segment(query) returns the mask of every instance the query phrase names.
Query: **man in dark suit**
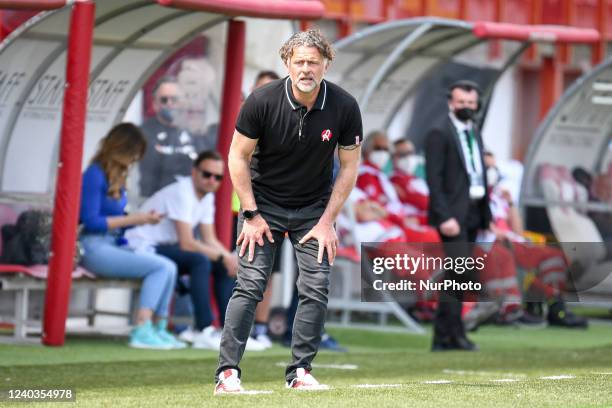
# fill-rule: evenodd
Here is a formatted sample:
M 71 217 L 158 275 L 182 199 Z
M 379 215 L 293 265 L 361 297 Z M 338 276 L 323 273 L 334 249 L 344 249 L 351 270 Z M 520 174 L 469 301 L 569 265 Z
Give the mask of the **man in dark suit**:
M 438 229 L 443 242 L 446 255 L 450 257 L 462 257 L 471 256 L 472 244 L 475 240 L 478 230 L 488 228 L 491 218 L 486 187 L 486 174 L 483 158 L 484 147 L 475 119 L 479 106 L 480 91 L 476 83 L 464 80 L 456 82 L 449 88 L 448 95 L 449 114 L 444 121 L 427 135 L 425 151 L 426 155 L 426 175 L 430 193 L 429 222 Z M 463 292 L 455 290 L 450 290 L 440 294 L 440 299 L 434 325 L 433 351 L 452 350 L 477 350 L 477 346 L 467 338 L 461 317 Z M 445 278 L 459 282 L 474 280 L 473 271 L 460 274 L 448 269 L 445 273 Z

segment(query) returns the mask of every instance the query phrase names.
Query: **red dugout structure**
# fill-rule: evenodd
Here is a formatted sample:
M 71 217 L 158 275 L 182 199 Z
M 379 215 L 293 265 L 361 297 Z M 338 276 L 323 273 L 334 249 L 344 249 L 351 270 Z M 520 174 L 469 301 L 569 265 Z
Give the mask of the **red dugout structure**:
M 40 194 L 55 198 L 52 257 L 46 298 L 43 343 L 49 345 L 63 345 L 71 281 L 70 277 L 78 217 L 81 164 L 110 126 L 122 118 L 129 103 L 148 77 L 171 53 L 203 30 L 229 20 L 226 49 L 226 59 L 224 78 L 218 150 L 227 156 L 234 121 L 239 109 L 245 41 L 244 23 L 231 19 L 236 16 L 284 19 L 315 19 L 323 16 L 323 5 L 317 1 L 284 0 L 265 2 L 254 0 L 128 0 L 80 1 L 34 0 L 16 1 L 0 0 L 0 8 L 48 10 L 37 15 L 7 37 L 0 45 L 0 72 L 10 79 L 0 91 L 0 194 L 18 197 Z M 503 24 L 426 21 L 421 25 L 399 21 L 346 40 L 338 47 L 350 56 L 345 65 L 339 58 L 336 75 L 344 79 L 353 77 L 359 67 L 350 57 L 351 49 L 381 58 L 376 71 L 361 77 L 371 81 L 357 93 L 367 117 L 367 104 L 376 98 L 379 87 L 398 62 L 423 34 L 433 35 L 438 51 L 454 45 L 461 47 L 494 38 L 502 38 L 528 42 L 538 40 L 569 42 L 596 42 L 600 36 L 593 30 L 522 26 Z M 226 179 L 217 197 L 217 222 L 220 238 L 228 244 L 231 232 L 230 185 Z M 31 163 L 48 168 L 49 172 L 16 184 L 16 173 Z M 371 41 L 378 33 L 384 41 L 385 30 L 391 30 L 402 49 L 389 55 L 387 49 Z M 59 160 L 48 153 L 58 148 Z M 449 42 L 437 41 L 448 35 Z

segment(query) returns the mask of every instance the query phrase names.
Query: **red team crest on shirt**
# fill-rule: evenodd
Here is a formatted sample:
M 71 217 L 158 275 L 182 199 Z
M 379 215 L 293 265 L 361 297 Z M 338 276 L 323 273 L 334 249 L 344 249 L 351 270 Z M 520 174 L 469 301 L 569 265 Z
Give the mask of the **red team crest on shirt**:
M 322 139 L 322 141 L 326 141 L 329 142 L 332 136 L 332 133 L 330 129 L 327 129 L 323 131 L 321 135 Z

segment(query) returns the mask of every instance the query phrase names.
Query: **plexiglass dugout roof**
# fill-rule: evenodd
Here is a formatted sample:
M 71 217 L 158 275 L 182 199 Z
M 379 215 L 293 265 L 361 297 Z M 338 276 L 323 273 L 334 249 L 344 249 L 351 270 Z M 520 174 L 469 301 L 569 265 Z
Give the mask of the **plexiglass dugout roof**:
M 279 0 L 272 2 L 252 0 L 95 0 L 96 9 L 83 159 L 89 158 L 101 137 L 116 123 L 122 119 L 131 101 L 147 79 L 167 58 L 197 35 L 236 16 L 286 19 L 322 17 L 324 6 L 318 1 Z M 61 122 L 68 32 L 72 0 L 30 0 L 20 1 L 0 0 L 0 7 L 19 8 L 56 8 L 37 15 L 9 35 L 0 45 L 0 193 L 33 194 L 50 194 L 53 188 Z M 15 177 L 28 169 L 32 173 L 30 177 Z
M 485 89 L 485 96 L 489 96 L 496 81 L 506 68 L 512 65 L 531 42 L 568 43 L 586 43 L 595 41 L 600 37 L 596 31 L 567 27 L 524 25 L 484 22 L 471 22 L 434 18 L 417 18 L 380 24 L 356 33 L 336 44 L 338 55 L 331 68 L 328 77 L 346 89 L 358 99 L 363 115 L 365 132 L 375 129 L 387 129 L 401 108 L 411 104 L 419 85 L 441 66 L 452 61 L 460 61 L 465 64 L 493 67 L 499 72 L 491 82 L 491 89 Z M 504 58 L 492 64 L 488 59 L 487 49 L 471 53 L 478 46 L 494 39 L 506 40 Z M 410 116 L 410 108 L 405 113 Z
M 571 170 L 577 167 L 581 167 L 593 174 L 607 171 L 603 167 L 612 139 L 612 59 L 608 59 L 572 84 L 550 111 L 538 129 L 528 152 L 525 162 L 525 174 L 522 187 L 522 205 L 545 207 L 538 182 L 538 172 L 543 164 L 561 166 Z M 610 205 L 590 205 L 601 210 L 610 211 Z

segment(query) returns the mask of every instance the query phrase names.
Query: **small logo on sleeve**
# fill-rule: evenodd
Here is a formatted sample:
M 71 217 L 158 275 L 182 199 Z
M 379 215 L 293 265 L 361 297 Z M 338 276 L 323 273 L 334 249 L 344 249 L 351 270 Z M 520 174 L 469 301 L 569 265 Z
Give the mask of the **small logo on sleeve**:
M 332 136 L 332 133 L 330 129 L 327 129 L 323 131 L 321 135 L 322 139 L 322 141 L 327 142 L 329 142 Z

